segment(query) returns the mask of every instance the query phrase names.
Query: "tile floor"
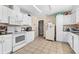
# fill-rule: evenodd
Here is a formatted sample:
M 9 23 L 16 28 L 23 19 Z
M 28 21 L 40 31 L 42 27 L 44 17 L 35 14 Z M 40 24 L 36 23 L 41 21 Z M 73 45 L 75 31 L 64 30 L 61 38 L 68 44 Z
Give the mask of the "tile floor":
M 15 52 L 13 53 L 16 54 L 74 54 L 75 53 L 70 47 L 67 43 L 58 42 L 54 41 L 49 41 L 40 37 L 36 39 L 32 42 L 28 44 L 22 48 L 18 50 Z

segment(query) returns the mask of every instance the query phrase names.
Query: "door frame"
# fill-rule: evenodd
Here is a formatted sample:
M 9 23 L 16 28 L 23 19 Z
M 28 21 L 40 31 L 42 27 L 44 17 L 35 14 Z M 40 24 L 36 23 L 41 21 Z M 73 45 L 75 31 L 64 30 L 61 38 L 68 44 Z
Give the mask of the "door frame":
M 43 33 L 42 37 L 44 37 L 44 20 L 39 20 L 38 23 L 38 36 L 40 36 L 39 33 L 39 22 L 42 21 L 43 21 Z

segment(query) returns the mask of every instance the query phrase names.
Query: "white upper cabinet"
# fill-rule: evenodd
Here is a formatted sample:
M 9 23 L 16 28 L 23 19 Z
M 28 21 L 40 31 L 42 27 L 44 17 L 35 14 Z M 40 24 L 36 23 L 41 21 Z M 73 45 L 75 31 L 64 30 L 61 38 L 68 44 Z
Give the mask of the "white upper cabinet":
M 79 8 L 77 8 L 76 11 L 76 23 L 79 23 Z
M 27 22 L 28 18 L 28 15 L 27 14 L 23 14 L 23 25 L 28 25 L 28 20 Z
M 64 20 L 63 21 L 64 25 L 74 24 L 75 23 L 75 19 L 71 18 L 73 17 L 73 14 L 69 15 L 64 15 Z
M 0 6 L 0 22 L 2 19 L 2 6 Z
M 20 12 L 16 14 L 16 25 L 22 25 L 22 14 Z
M 8 8 L 8 16 L 9 24 L 14 25 L 15 25 L 15 20 L 16 20 L 15 16 L 15 12 L 12 10 Z
M 32 20 L 31 16 L 28 16 L 28 25 L 32 26 L 30 25 L 32 25 Z
M 7 7 L 3 6 L 0 6 L 0 23 L 8 23 L 8 14 Z
M 31 16 L 29 16 L 26 14 L 24 14 L 22 18 L 23 20 L 23 25 L 27 25 L 31 26 L 32 21 Z
M 0 6 L 0 23 L 8 23 L 12 25 L 27 25 L 31 26 L 32 21 L 30 16 L 26 15 L 28 14 L 23 14 L 20 12 L 20 8 L 18 6 L 14 6 L 12 11 L 10 8 L 4 6 Z
M 3 6 L 2 9 L 2 19 L 3 17 L 2 22 L 4 23 L 8 23 L 8 12 L 7 7 Z
M 13 10 L 17 13 L 21 12 L 20 11 L 20 8 L 16 5 L 14 5 Z
M 14 25 L 21 25 L 22 21 L 22 14 L 15 9 L 16 10 L 12 10 L 10 9 L 8 13 L 9 13 L 10 19 L 9 20 L 9 24 Z

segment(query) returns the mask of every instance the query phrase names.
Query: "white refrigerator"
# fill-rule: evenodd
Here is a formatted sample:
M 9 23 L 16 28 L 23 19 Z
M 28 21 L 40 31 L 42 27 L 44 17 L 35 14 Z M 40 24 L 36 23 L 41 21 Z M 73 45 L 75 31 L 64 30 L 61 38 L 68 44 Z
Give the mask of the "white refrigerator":
M 55 24 L 49 23 L 48 22 L 46 34 L 46 39 L 49 40 L 54 40 L 55 34 Z

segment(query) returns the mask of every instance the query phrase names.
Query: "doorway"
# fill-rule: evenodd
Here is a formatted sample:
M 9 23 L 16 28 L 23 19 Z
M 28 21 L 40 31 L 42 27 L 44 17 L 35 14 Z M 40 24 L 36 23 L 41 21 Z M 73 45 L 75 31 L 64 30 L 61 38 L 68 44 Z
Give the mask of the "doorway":
M 43 38 L 44 34 L 44 20 L 40 20 L 39 22 L 38 20 L 38 36 L 42 36 Z

